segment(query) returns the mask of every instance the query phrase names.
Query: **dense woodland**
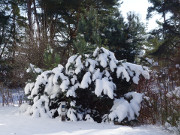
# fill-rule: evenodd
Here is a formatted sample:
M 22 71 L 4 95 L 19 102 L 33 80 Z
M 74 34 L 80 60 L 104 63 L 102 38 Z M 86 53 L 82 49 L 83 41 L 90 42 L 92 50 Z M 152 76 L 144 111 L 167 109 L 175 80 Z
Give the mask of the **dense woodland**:
M 148 81 L 141 77 L 139 85 L 128 83 L 123 87 L 134 89 L 145 94 L 148 100 L 143 102 L 142 109 L 138 121 L 141 123 L 148 123 L 155 124 L 159 123 L 167 126 L 167 122 L 172 126 L 179 126 L 180 108 L 180 48 L 180 4 L 179 0 L 148 0 L 152 4 L 148 9 L 147 19 L 150 19 L 155 14 L 161 14 L 163 21 L 157 21 L 159 27 L 149 32 L 146 31 L 146 26 L 141 21 L 137 15 L 132 12 L 128 13 L 127 18 L 123 18 L 121 11 L 120 13 L 122 1 L 114 0 L 26 0 L 1 0 L 0 3 L 0 95 L 7 93 L 5 90 L 16 88 L 23 88 L 28 81 L 34 81 L 39 73 L 35 73 L 26 72 L 30 65 L 44 70 L 51 70 L 60 64 L 65 66 L 69 57 L 75 54 L 82 55 L 92 53 L 98 47 L 103 47 L 111 51 L 115 54 L 117 60 L 125 60 L 132 63 L 144 65 L 151 69 L 150 75 L 151 77 Z

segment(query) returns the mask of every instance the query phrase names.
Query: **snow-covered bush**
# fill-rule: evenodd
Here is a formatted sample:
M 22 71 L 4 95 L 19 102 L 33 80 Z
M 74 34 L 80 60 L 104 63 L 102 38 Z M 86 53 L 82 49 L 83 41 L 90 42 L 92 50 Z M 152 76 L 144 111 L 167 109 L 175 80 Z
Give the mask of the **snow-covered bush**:
M 74 55 L 69 58 L 67 63 L 65 67 L 60 65 L 52 70 L 46 71 L 41 74 L 36 78 L 36 82 L 32 83 L 28 83 L 25 88 L 25 92 L 29 99 L 33 101 L 32 105 L 27 107 L 28 113 L 33 116 L 37 117 L 56 117 L 61 115 L 60 107 L 61 101 L 67 101 L 67 120 L 75 121 L 79 120 L 98 121 L 96 122 L 107 121 L 116 121 L 120 123 L 126 121 L 135 120 L 138 115 L 139 115 L 141 100 L 142 102 L 143 94 L 137 93 L 129 90 L 129 86 L 133 83 L 138 84 L 140 76 L 142 76 L 147 79 L 149 79 L 148 69 L 145 67 L 123 61 L 118 61 L 115 57 L 113 53 L 108 50 L 104 48 L 97 48 L 93 54 L 79 55 Z

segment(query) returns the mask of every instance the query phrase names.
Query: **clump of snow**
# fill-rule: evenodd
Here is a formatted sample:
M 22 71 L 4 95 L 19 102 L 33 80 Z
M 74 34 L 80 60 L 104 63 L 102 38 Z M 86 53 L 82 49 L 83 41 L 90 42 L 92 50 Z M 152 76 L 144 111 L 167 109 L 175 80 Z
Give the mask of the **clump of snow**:
M 87 59 L 86 66 L 89 66 L 89 70 L 90 72 L 94 72 L 95 66 L 98 65 L 97 61 L 91 59 Z
M 72 121 L 77 121 L 77 118 L 75 114 L 76 114 L 76 111 L 74 109 L 70 108 L 69 108 L 67 113 L 67 117 Z
M 81 73 L 81 71 L 84 67 L 81 61 L 82 56 L 78 56 L 76 59 L 75 64 L 76 70 L 75 68 L 75 72 L 77 75 L 80 71 Z
M 34 81 L 33 83 L 29 83 L 25 86 L 24 90 L 26 95 L 29 95 L 31 92 L 34 86 Z
M 170 98 L 174 96 L 175 96 L 179 98 L 180 98 L 180 87 L 176 87 L 175 90 L 172 91 L 167 93 L 166 96 Z
M 76 103 L 75 101 L 71 101 L 70 104 L 70 106 L 75 107 Z
M 130 101 L 130 105 L 133 110 L 133 111 L 136 116 L 139 116 L 140 106 L 141 103 L 143 98 L 142 99 L 143 95 L 143 94 L 138 93 L 134 92 L 130 92 L 126 94 L 125 93 L 125 98 L 130 99 L 132 99 Z
M 49 102 L 49 100 L 47 96 L 41 96 L 38 100 L 38 98 L 37 96 L 34 100 L 33 108 L 33 112 L 32 116 L 35 117 L 43 117 L 48 118 L 46 117 L 51 117 L 51 115 L 48 104 Z
M 102 84 L 103 88 L 103 91 L 104 95 L 108 95 L 109 98 L 113 99 L 114 91 L 116 87 L 116 85 L 111 81 L 109 81 L 107 77 L 106 77 L 102 79 L 103 85 Z
M 145 50 L 141 50 L 138 55 L 139 57 L 143 57 L 145 55 L 146 51 Z
M 93 74 L 92 80 L 95 81 L 97 79 L 101 79 L 103 74 L 100 72 L 100 69 L 97 69 Z
M 64 79 L 61 84 L 60 87 L 61 88 L 63 92 L 68 89 L 68 87 L 70 83 L 71 82 L 67 79 Z
M 134 83 L 137 84 L 138 84 L 139 80 L 139 76 L 142 75 L 143 75 L 145 79 L 149 79 L 150 78 L 148 68 L 147 67 L 143 67 L 140 65 L 138 65 L 126 62 L 127 63 L 123 63 L 124 67 L 125 67 L 129 74 L 132 78 Z
M 73 74 L 74 73 L 72 69 L 71 71 L 72 68 L 71 65 L 72 67 L 72 63 L 74 63 L 74 62 L 77 57 L 77 55 L 75 55 L 71 56 L 68 60 L 67 64 L 66 65 L 66 73 L 69 74 Z
M 114 89 L 115 91 L 116 85 L 111 81 L 109 81 L 107 77 L 100 79 L 96 79 L 95 93 L 97 96 L 101 96 L 102 95 L 102 91 L 104 95 L 108 95 L 109 97 L 109 98 L 113 99 Z
M 90 122 L 94 122 L 93 118 L 88 114 L 87 114 L 85 118 L 86 121 Z
M 21 113 L 25 113 L 29 107 L 32 107 L 27 103 L 22 104 L 19 108 L 19 112 Z
M 180 69 L 180 64 L 176 64 L 175 67 Z
M 117 77 L 118 79 L 121 75 L 123 80 L 125 78 L 128 83 L 130 79 L 130 77 L 126 69 L 124 68 L 126 67 L 120 66 L 117 67 L 117 73 L 116 71 L 117 75 Z
M 29 67 L 26 71 L 27 73 L 31 72 L 35 73 L 39 73 L 38 74 L 43 72 L 42 69 L 34 67 L 36 66 L 30 63 Z
M 100 96 L 103 90 L 103 85 L 101 84 L 103 84 L 102 81 L 103 80 L 97 79 L 96 78 L 96 83 L 95 94 L 98 96 Z
M 88 88 L 88 87 L 91 83 L 92 82 L 91 79 L 91 73 L 90 72 L 86 72 L 85 75 L 84 75 L 82 80 L 81 83 L 80 87 L 84 89 L 87 88 Z
M 76 97 L 76 95 L 75 90 L 79 87 L 79 83 L 77 83 L 73 86 L 71 86 L 67 92 L 66 96 L 68 97 L 72 96 L 70 97 Z
M 119 98 L 121 99 L 116 99 L 114 102 L 114 104 L 111 110 L 111 112 L 108 116 L 111 121 L 116 121 L 116 118 L 118 122 L 119 122 L 123 121 L 127 116 L 129 120 L 132 119 L 134 119 L 135 118 L 133 113 L 132 109 L 129 104 L 128 101 L 127 101 L 123 98 Z
M 134 92 L 130 92 L 125 95 L 126 98 L 130 99 L 129 103 L 128 100 L 127 100 L 123 97 L 119 99 L 115 99 L 113 107 L 111 108 L 111 112 L 108 116 L 108 118 L 112 121 L 116 121 L 121 122 L 126 118 L 128 118 L 129 122 L 130 120 L 134 120 L 138 115 L 139 117 L 140 105 L 141 101 L 142 103 L 142 94 Z
M 154 60 L 149 58 L 144 58 L 146 59 L 148 63 L 153 64 L 154 62 Z

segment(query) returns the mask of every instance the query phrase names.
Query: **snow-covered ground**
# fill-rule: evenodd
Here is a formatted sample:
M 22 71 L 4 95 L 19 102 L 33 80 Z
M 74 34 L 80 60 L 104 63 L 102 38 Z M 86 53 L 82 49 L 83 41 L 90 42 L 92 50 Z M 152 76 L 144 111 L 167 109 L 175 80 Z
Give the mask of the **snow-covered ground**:
M 23 115 L 18 113 L 18 107 L 1 107 L 0 105 L 0 135 L 172 135 L 160 127 L 154 126 L 148 125 L 150 126 L 144 126 L 134 127 L 122 126 L 110 124 L 100 124 L 92 122 L 62 122 L 58 119 L 42 118 L 31 118 L 33 117 Z

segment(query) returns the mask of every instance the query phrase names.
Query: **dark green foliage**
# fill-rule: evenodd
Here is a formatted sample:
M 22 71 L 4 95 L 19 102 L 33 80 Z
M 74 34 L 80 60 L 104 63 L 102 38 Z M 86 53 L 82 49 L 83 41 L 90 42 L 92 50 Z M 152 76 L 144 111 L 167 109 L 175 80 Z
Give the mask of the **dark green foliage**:
M 82 55 L 87 54 L 88 54 L 93 51 L 96 46 L 97 45 L 91 45 L 85 41 L 84 35 L 77 34 L 79 35 L 76 37 L 76 41 L 74 41 L 74 44 L 75 48 L 79 54 L 80 55 L 84 56 Z
M 44 53 L 44 59 L 45 69 L 51 69 L 55 67 L 57 67 L 60 62 L 61 59 L 59 54 L 52 49 L 50 48 L 48 48 Z
M 26 65 L 20 62 L 22 61 L 18 61 L 19 59 L 17 56 L 17 50 L 23 36 L 22 29 L 25 25 L 22 25 L 25 20 L 20 14 L 20 9 L 19 7 L 21 3 L 17 0 L 1 0 L 0 5 L 0 60 L 1 62 L 0 63 L 1 67 L 7 67 L 9 68 L 5 68 L 3 72 L 8 72 L 8 74 L 4 74 L 4 75 L 2 78 L 10 78 L 4 82 L 6 83 L 5 85 L 9 87 L 18 87 L 23 85 L 22 75 L 24 74 L 24 67 L 22 66 Z M 21 69 L 21 74 L 20 72 Z
M 88 52 L 84 50 L 88 50 L 91 51 L 93 47 L 99 46 L 99 47 L 103 46 L 107 47 L 112 51 L 114 52 L 118 60 L 119 59 L 126 59 L 130 62 L 134 62 L 137 55 L 138 55 L 141 48 L 144 43 L 145 38 L 143 36 L 145 33 L 145 29 L 143 25 L 135 14 L 131 13 L 129 13 L 127 18 L 127 22 L 125 22 L 119 11 L 114 11 L 114 13 L 112 13 L 105 17 L 101 14 L 100 13 L 99 15 L 97 10 L 91 7 L 90 10 L 85 13 L 85 15 L 80 15 L 82 16 L 78 24 L 78 34 L 76 38 L 76 42 L 74 42 L 78 52 L 82 52 L 81 54 L 86 52 Z M 89 44 L 91 44 L 91 49 L 89 45 Z
M 76 97 L 77 95 L 76 101 L 76 105 L 80 107 L 76 108 L 80 113 L 84 113 L 84 117 L 85 116 L 88 114 L 96 121 L 100 123 L 101 121 L 102 123 L 102 117 L 106 114 L 108 114 L 113 104 L 113 99 L 111 99 L 107 96 L 98 97 L 94 94 L 92 94 L 92 91 L 96 88 L 92 85 L 87 89 L 80 89 L 80 88 L 76 90 Z M 85 118 L 82 119 L 85 120 Z
M 91 0 L 29 0 L 25 1 L 13 0 L 2 0 L 0 10 L 0 27 L 3 32 L 4 29 L 4 34 L 0 34 L 0 45 L 2 49 L 0 52 L 0 58 L 7 57 L 13 60 L 13 64 L 16 64 L 19 69 L 14 69 L 15 71 L 19 70 L 23 70 L 31 63 L 42 69 L 50 69 L 58 65 L 58 63 L 65 64 L 70 56 L 78 52 L 80 54 L 89 53 L 97 47 L 106 47 L 115 52 L 118 59 L 128 59 L 128 61 L 134 61 L 135 55 L 138 53 L 130 53 L 135 49 L 140 47 L 133 47 L 138 46 L 139 42 L 135 45 L 126 44 L 126 42 L 129 38 L 135 38 L 132 31 L 131 30 L 134 26 L 131 27 L 126 24 L 118 11 L 118 0 L 99 0 L 97 1 Z M 53 53 L 48 51 L 52 48 Z M 22 15 L 20 13 L 27 14 L 27 16 Z M 109 29 L 112 29 L 116 31 L 110 31 Z M 131 37 L 126 36 L 131 34 Z
M 8 63 L 8 61 L 0 60 L 0 82 L 1 82 L 6 86 L 10 85 L 11 81 L 11 79 L 10 79 L 12 75 L 11 72 L 12 68 L 13 69 Z
M 104 29 L 103 30 L 105 35 L 101 37 L 105 38 L 104 40 L 104 44 L 108 46 L 112 52 L 113 51 L 115 54 L 117 59 L 127 59 L 127 61 L 132 62 L 134 62 L 137 55 L 138 55 L 141 48 L 145 40 L 143 36 L 145 33 L 145 29 L 143 25 L 138 18 L 139 17 L 132 13 L 129 13 L 127 18 L 127 22 L 126 23 L 120 13 L 117 12 L 114 17 L 113 15 L 111 18 L 111 16 L 107 18 Z
M 100 31 L 101 23 L 99 17 L 100 19 L 101 15 L 98 15 L 98 10 L 92 7 L 90 7 L 90 9 L 83 14 L 80 15 L 81 17 L 78 23 L 78 27 L 77 32 L 78 33 L 74 42 L 74 44 L 75 48 L 80 55 L 87 54 L 89 54 L 94 51 L 96 47 L 102 47 L 102 41 L 100 35 L 101 35 Z
M 148 2 L 152 3 L 152 7 L 151 5 L 148 9 L 147 19 L 151 17 L 153 12 L 156 12 L 162 15 L 163 20 L 162 22 L 158 22 L 159 26 L 160 27 L 156 30 L 152 31 L 152 34 L 155 35 L 155 38 L 160 37 L 159 41 L 161 42 L 161 46 L 160 44 L 157 50 L 153 53 L 154 55 L 163 57 L 167 57 L 167 55 L 172 55 L 170 56 L 176 57 L 176 55 L 179 55 L 179 51 L 180 43 L 179 44 L 180 38 L 179 39 L 180 35 L 180 4 L 179 0 L 151 0 Z
M 97 10 L 91 7 L 90 7 L 89 11 L 82 15 L 81 14 L 81 18 L 78 25 L 78 32 L 79 34 L 83 34 L 84 36 L 85 41 L 92 44 L 93 45 L 95 45 L 95 49 L 98 45 L 98 47 L 102 47 L 101 46 L 100 31 L 101 23 L 99 18 L 102 16 L 99 15 L 98 17 L 98 13 Z

